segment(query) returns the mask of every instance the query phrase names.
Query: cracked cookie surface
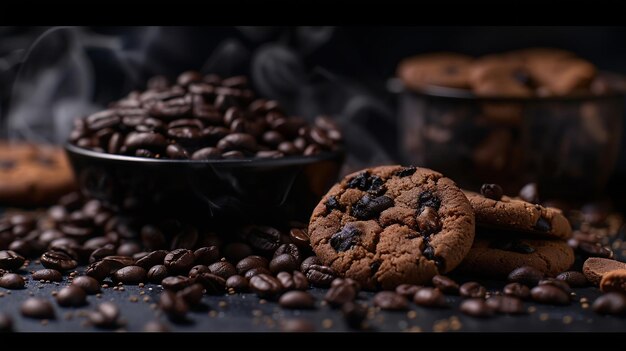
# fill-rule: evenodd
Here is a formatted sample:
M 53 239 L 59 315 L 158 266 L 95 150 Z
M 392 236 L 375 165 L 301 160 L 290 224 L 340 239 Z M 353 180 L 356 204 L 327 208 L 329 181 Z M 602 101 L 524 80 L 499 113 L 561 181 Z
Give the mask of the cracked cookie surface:
M 345 276 L 356 280 L 368 289 L 381 288 L 390 289 L 402 283 L 423 284 L 429 282 L 434 275 L 448 272 L 458 265 L 470 249 L 474 236 L 474 215 L 467 199 L 453 181 L 430 169 L 396 166 L 383 166 L 360 171 L 349 175 L 330 189 L 314 210 L 309 225 L 310 242 L 317 256 L 326 264 Z
M 466 257 L 456 270 L 457 272 L 466 273 L 494 278 L 505 278 L 515 269 L 524 266 L 531 266 L 548 275 L 553 277 L 570 268 L 574 262 L 574 253 L 565 241 L 558 240 L 531 238 L 510 233 L 504 234 L 498 233 L 487 236 L 480 232 Z
M 540 205 L 527 202 L 521 199 L 504 196 L 499 200 L 495 200 L 474 192 L 463 190 L 469 201 L 474 211 L 477 225 L 501 229 L 533 233 L 553 238 L 567 239 L 572 236 L 572 230 L 568 221 L 558 208 L 544 207 Z

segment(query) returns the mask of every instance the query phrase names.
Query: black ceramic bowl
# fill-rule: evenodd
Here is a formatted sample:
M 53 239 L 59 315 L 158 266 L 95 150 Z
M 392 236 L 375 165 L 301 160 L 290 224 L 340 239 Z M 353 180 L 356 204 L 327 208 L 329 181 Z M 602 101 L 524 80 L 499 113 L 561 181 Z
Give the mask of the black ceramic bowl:
M 92 151 L 68 144 L 66 151 L 73 168 L 81 191 L 84 195 L 98 199 L 110 206 L 127 211 L 150 212 L 154 214 L 189 216 L 203 220 L 236 220 L 240 222 L 295 219 L 307 222 L 312 210 L 322 196 L 336 180 L 344 159 L 344 151 L 326 152 L 315 156 L 289 157 L 273 159 L 217 160 L 206 161 L 155 159 L 116 155 Z

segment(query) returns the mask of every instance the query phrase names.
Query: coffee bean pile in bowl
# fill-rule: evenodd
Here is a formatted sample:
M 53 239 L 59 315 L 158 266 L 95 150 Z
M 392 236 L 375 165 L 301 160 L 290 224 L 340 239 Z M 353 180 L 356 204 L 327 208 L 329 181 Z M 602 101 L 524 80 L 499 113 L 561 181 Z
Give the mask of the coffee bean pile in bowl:
M 244 75 L 222 79 L 216 75 L 203 75 L 194 71 L 188 71 L 179 75 L 175 84 L 170 84 L 165 77 L 159 76 L 149 79 L 147 91 L 134 91 L 124 98 L 111 104 L 109 108 L 77 120 L 70 137 L 70 143 L 79 147 L 105 153 L 149 158 L 205 160 L 254 158 L 280 158 L 286 156 L 309 156 L 338 149 L 342 139 L 341 132 L 332 120 L 323 116 L 316 118 L 314 125 L 309 125 L 305 119 L 288 115 L 278 102 L 254 97 L 255 93 L 248 87 L 248 80 Z

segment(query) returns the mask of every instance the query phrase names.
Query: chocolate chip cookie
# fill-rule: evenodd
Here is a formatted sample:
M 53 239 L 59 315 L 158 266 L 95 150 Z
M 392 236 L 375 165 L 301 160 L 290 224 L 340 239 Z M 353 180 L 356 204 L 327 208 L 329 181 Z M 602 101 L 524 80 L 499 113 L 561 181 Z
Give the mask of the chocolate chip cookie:
M 494 278 L 506 278 L 511 271 L 522 266 L 530 266 L 539 270 L 549 276 L 554 276 L 569 269 L 574 262 L 574 253 L 565 241 L 522 237 L 513 233 L 501 233 L 491 232 L 488 236 L 481 232 L 475 240 L 471 249 L 456 271 Z
M 21 143 L 6 143 L 0 143 L 0 203 L 11 205 L 39 205 L 53 202 L 62 195 L 72 190 L 74 186 L 73 175 L 63 150 L 55 147 Z
M 443 53 L 433 53 L 420 55 L 403 60 L 398 67 L 398 75 L 405 85 L 414 89 L 419 89 L 430 85 L 459 88 L 468 88 L 468 74 L 472 58 L 468 56 L 460 54 L 441 52 Z
M 346 277 L 354 279 L 369 289 L 379 288 L 390 289 L 400 284 L 423 284 L 429 282 L 434 275 L 448 272 L 458 265 L 470 249 L 474 236 L 474 215 L 467 199 L 453 181 L 432 170 L 414 167 L 396 166 L 370 168 L 347 176 L 326 194 L 313 212 L 309 226 L 310 242 L 315 252 L 322 262 Z
M 565 239 L 572 237 L 572 230 L 570 224 L 560 210 L 556 208 L 544 207 L 540 205 L 527 202 L 519 198 L 514 198 L 506 196 L 502 196 L 498 200 L 486 197 L 481 194 L 464 190 L 465 193 L 475 213 L 477 225 L 482 226 L 514 231 L 519 231 L 543 235 L 547 237 Z

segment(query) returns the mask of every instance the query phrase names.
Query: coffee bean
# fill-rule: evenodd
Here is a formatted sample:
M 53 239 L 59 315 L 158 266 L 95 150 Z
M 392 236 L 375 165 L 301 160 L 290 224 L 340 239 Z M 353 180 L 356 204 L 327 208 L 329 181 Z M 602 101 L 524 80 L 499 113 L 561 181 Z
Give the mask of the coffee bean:
M 257 268 L 253 268 L 249 270 L 244 274 L 244 278 L 245 278 L 248 280 L 252 277 L 259 274 L 265 274 L 269 275 L 273 274 L 269 271 L 269 269 L 263 267 L 259 267 Z
M 237 263 L 236 268 L 239 274 L 244 274 L 251 269 L 260 267 L 267 268 L 269 264 L 267 260 L 263 257 L 254 255 L 255 256 L 249 256 L 241 260 Z
M 187 287 L 177 292 L 177 295 L 184 300 L 187 304 L 191 306 L 195 306 L 199 304 L 202 300 L 204 288 L 201 284 L 194 284 Z
M 244 133 L 233 133 L 226 136 L 219 140 L 216 147 L 224 152 L 231 151 L 240 151 L 244 150 L 249 151 L 254 151 L 257 149 L 257 145 L 256 141 L 254 137 L 248 134 Z
M 433 286 L 438 289 L 445 294 L 450 294 L 454 295 L 459 293 L 459 285 L 453 280 L 447 277 L 439 275 L 435 275 L 432 279 Z
M 536 183 L 530 183 L 522 187 L 519 193 L 519 197 L 525 201 L 535 204 L 539 202 L 538 188 Z
M 499 201 L 502 197 L 503 195 L 503 190 L 499 185 L 495 184 L 483 184 L 480 189 L 480 193 L 485 197 L 491 199 Z
M 194 251 L 195 260 L 194 263 L 196 264 L 209 265 L 219 260 L 220 255 L 219 250 L 217 246 L 210 246 L 208 247 L 201 247 Z
M 300 251 L 296 245 L 291 243 L 287 243 L 289 244 L 283 244 L 276 249 L 273 256 L 275 258 L 283 254 L 288 254 L 292 256 L 296 261 L 299 266 L 302 260 L 302 259 Z
M 421 306 L 428 307 L 440 308 L 444 308 L 448 307 L 445 297 L 440 290 L 428 287 L 423 288 L 418 290 L 413 298 L 414 303 Z
M 119 246 L 117 251 L 117 255 L 123 256 L 127 256 L 131 257 L 135 254 L 141 251 L 141 250 L 140 246 L 136 243 L 130 242 L 123 244 Z
M 504 287 L 503 292 L 505 295 L 519 298 L 525 300 L 529 298 L 530 296 L 530 289 L 526 286 L 519 283 L 509 283 Z
M 460 295 L 464 297 L 477 298 L 484 298 L 486 294 L 486 290 L 483 286 L 476 282 L 467 282 L 460 286 L 459 291 Z
M 88 318 L 91 323 L 95 326 L 102 328 L 115 328 L 120 324 L 119 321 L 120 312 L 118 306 L 111 302 L 105 302 L 97 306 L 96 310 L 89 313 Z
M 208 266 L 202 265 L 197 265 L 193 267 L 192 267 L 188 274 L 189 277 L 192 278 L 196 277 L 201 274 L 204 273 L 211 273 L 211 272 Z
M 408 304 L 407 299 L 403 296 L 394 292 L 390 291 L 383 291 L 376 294 L 373 299 L 374 305 L 384 310 L 405 310 L 408 308 Z
M 490 306 L 481 298 L 472 298 L 463 301 L 460 305 L 460 309 L 463 314 L 469 315 L 473 317 L 485 318 L 490 317 L 494 315 L 494 309 Z
M 101 289 L 100 283 L 95 279 L 89 276 L 81 276 L 73 278 L 72 285 L 77 286 L 83 289 L 86 293 L 90 295 L 100 293 Z
M 343 304 L 341 309 L 344 320 L 349 327 L 353 329 L 363 329 L 363 324 L 367 316 L 367 308 L 363 305 L 358 303 L 348 302 Z
M 626 295 L 620 293 L 614 292 L 609 292 L 598 297 L 593 303 L 592 307 L 595 312 L 599 314 L 622 315 L 626 315 Z
M 2 250 L 0 253 L 0 269 L 9 270 L 16 270 L 20 268 L 25 263 L 25 258 L 15 252 L 11 250 Z
M 224 279 L 228 279 L 229 277 L 237 274 L 237 269 L 230 263 L 226 261 L 221 261 L 214 263 L 209 266 L 208 267 L 211 273 L 219 276 L 223 278 Z
M 172 321 L 179 321 L 184 320 L 189 309 L 188 305 L 182 297 L 178 296 L 173 292 L 169 291 L 165 291 L 160 294 L 159 300 L 159 306 L 167 315 Z
M 333 269 L 327 266 L 321 265 L 310 265 L 307 270 L 305 274 L 310 283 L 315 286 L 321 287 L 325 287 L 329 286 L 332 281 L 336 278 L 337 274 Z
M 220 295 L 224 293 L 226 287 L 226 283 L 225 279 L 217 275 L 210 273 L 203 273 L 196 277 L 196 282 L 201 284 L 206 289 L 206 293 L 210 295 Z
M 193 281 L 189 278 L 184 276 L 170 276 L 163 278 L 160 283 L 164 289 L 174 291 L 178 291 L 183 289 L 191 285 Z
M 266 251 L 274 251 L 281 245 L 280 241 L 281 233 L 276 229 L 271 227 L 265 226 L 246 226 L 243 231 L 244 239 L 253 247 L 259 250 Z
M 145 256 L 135 262 L 135 265 L 139 266 L 147 270 L 156 265 L 163 264 L 164 260 L 167 255 L 167 251 L 163 250 L 156 250 L 158 251 L 153 251 L 149 253 Z
M 111 244 L 108 244 L 103 247 L 94 250 L 91 254 L 89 258 L 89 262 L 91 263 L 102 260 L 106 257 L 110 256 L 114 256 L 116 253 L 115 246 Z
M 51 305 L 49 301 L 41 298 L 36 298 L 32 297 L 25 300 L 21 305 L 20 309 L 21 313 L 24 317 L 38 319 L 55 319 L 55 314 L 53 306 Z
M 111 273 L 112 269 L 112 265 L 110 261 L 98 261 L 100 262 L 95 262 L 91 264 L 86 268 L 85 273 L 86 275 L 91 277 L 99 281 L 103 280 Z
M 371 219 L 379 215 L 383 211 L 389 208 L 394 206 L 394 200 L 391 198 L 386 196 L 372 197 L 368 195 L 364 195 L 356 204 L 352 206 L 351 215 L 361 220 L 366 220 Z
M 279 300 L 279 305 L 284 308 L 293 309 L 311 309 L 315 307 L 315 299 L 312 295 L 308 293 L 303 291 L 293 290 L 294 291 L 289 291 L 282 295 Z
M 284 271 L 288 272 L 293 271 L 298 268 L 298 263 L 297 259 L 293 256 L 289 254 L 282 254 L 275 257 L 270 261 L 269 266 L 270 271 L 274 274 L 276 274 L 279 272 Z
M 258 274 L 249 279 L 249 283 L 251 291 L 255 293 L 262 298 L 273 298 L 282 292 L 283 288 L 279 280 L 269 275 L 265 274 Z
M 556 279 L 564 281 L 571 287 L 584 287 L 589 285 L 587 278 L 580 272 L 572 271 L 568 271 L 560 274 L 556 276 Z
M 11 273 L 7 273 L 0 277 L 0 287 L 8 289 L 21 289 L 25 287 L 25 282 L 23 278 L 19 274 Z
M 7 332 L 12 332 L 13 330 L 13 323 L 12 318 L 8 315 L 4 313 L 0 313 L 0 333 Z
M 536 286 L 540 280 L 544 277 L 544 273 L 535 268 L 528 266 L 524 266 L 516 269 L 511 272 L 508 276 L 507 280 L 510 282 L 517 282 L 529 286 Z
M 145 269 L 141 267 L 137 266 L 128 266 L 123 268 L 122 268 L 114 273 L 113 276 L 114 281 L 118 282 L 122 282 L 123 284 L 134 285 L 145 282 L 147 277 L 147 274 Z
M 239 275 L 233 275 L 226 280 L 226 288 L 231 289 L 235 292 L 241 293 L 242 292 L 246 292 L 250 289 L 249 288 L 248 280 L 243 277 Z M 282 284 L 282 279 L 281 282 Z
M 292 319 L 286 319 L 281 322 L 281 331 L 284 332 L 310 333 L 315 331 L 315 326 L 309 321 L 305 319 L 299 318 L 295 319 L 291 318 Z
M 356 298 L 358 291 L 350 284 L 343 283 L 339 284 L 333 284 L 327 292 L 324 298 L 330 305 L 334 307 L 338 307 L 348 302 L 352 301 Z
M 558 280 L 554 278 L 546 278 L 541 280 L 540 280 L 538 284 L 539 286 L 544 285 L 551 285 L 556 287 L 562 290 L 569 295 L 573 292 L 573 291 L 567 283 L 561 280 Z
M 150 321 L 144 325 L 143 330 L 145 332 L 151 332 L 160 333 L 169 332 L 170 330 L 166 325 L 160 322 L 156 321 Z
M 167 254 L 164 259 L 164 264 L 169 272 L 178 273 L 187 273 L 193 265 L 195 260 L 195 256 L 193 252 L 187 249 L 176 249 Z
M 421 289 L 423 287 L 421 286 L 409 284 L 401 284 L 396 287 L 395 292 L 403 296 L 408 299 L 412 299 L 417 291 Z
M 602 246 L 598 244 L 594 244 L 586 242 L 579 242 L 577 249 L 584 257 L 590 257 L 613 258 L 613 252 L 608 247 Z
M 146 276 L 147 280 L 153 283 L 159 283 L 168 275 L 168 271 L 166 267 L 163 265 L 155 265 L 149 269 Z
M 86 292 L 81 288 L 75 285 L 71 285 L 62 289 L 57 293 L 56 298 L 57 302 L 60 306 L 71 307 L 79 307 L 87 304 L 86 296 L 87 296 Z
M 521 300 L 515 297 L 507 296 L 491 296 L 486 300 L 486 304 L 490 307 L 495 311 L 499 313 L 508 314 L 525 314 L 526 310 L 524 309 L 523 304 Z
M 317 256 L 311 256 L 303 260 L 300 266 L 300 270 L 301 272 L 306 274 L 309 269 L 312 265 L 323 265 Z
M 550 285 L 541 285 L 534 287 L 531 291 L 531 296 L 534 301 L 547 304 L 560 305 L 566 305 L 570 304 L 570 299 L 569 295 L 562 290 L 554 286 Z
M 278 273 L 276 277 L 281 283 L 281 284 L 285 290 L 306 290 L 309 288 L 309 284 L 308 280 L 304 274 L 298 271 L 293 270 L 293 273 L 283 272 Z
M 309 241 L 309 237 L 306 229 L 304 228 L 292 228 L 289 233 L 289 235 L 291 239 L 295 245 L 301 248 L 306 248 L 310 247 Z
M 52 269 L 42 269 L 35 272 L 31 276 L 33 280 L 40 280 L 58 282 L 62 281 L 62 275 L 59 271 Z
M 135 260 L 131 257 L 125 256 L 108 256 L 102 259 L 105 261 L 109 262 L 110 266 L 111 266 L 112 272 L 116 271 L 125 267 L 131 266 L 135 264 Z

